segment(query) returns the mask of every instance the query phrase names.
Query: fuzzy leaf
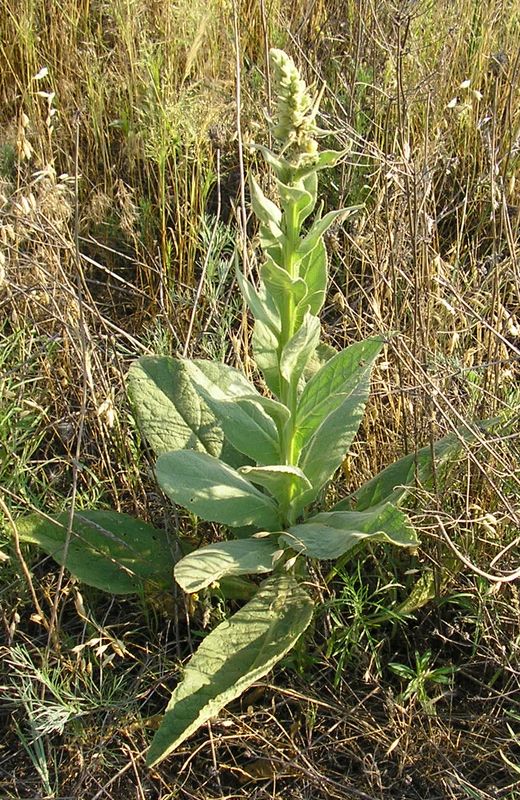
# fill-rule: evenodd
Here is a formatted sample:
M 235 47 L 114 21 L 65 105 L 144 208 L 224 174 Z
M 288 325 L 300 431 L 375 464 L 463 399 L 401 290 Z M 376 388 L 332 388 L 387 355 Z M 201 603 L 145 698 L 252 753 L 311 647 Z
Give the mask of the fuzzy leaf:
M 301 304 L 308 305 L 312 314 L 317 315 L 321 309 L 325 301 L 328 277 L 327 260 L 327 253 L 323 241 L 319 239 L 314 249 L 307 254 L 301 261 L 299 269 L 301 278 L 304 280 L 307 290 Z
M 260 151 L 264 157 L 265 161 L 272 169 L 278 179 L 285 182 L 292 171 L 289 162 L 285 159 L 277 157 L 270 149 L 262 145 L 252 144 L 252 149 Z
M 264 539 L 244 539 L 216 543 L 200 548 L 181 559 L 175 566 L 174 574 L 175 578 L 185 592 L 192 593 L 197 592 L 220 580 L 223 576 L 266 573 L 272 571 L 273 565 L 273 554 L 277 548 L 277 543 Z
M 73 519 L 72 532 L 65 560 L 65 545 L 68 523 L 68 513 L 64 512 L 49 519 L 35 513 L 16 522 L 21 541 L 36 544 L 56 561 L 67 568 L 76 578 L 86 584 L 114 594 L 131 594 L 141 591 L 145 583 L 164 588 L 172 586 L 173 556 L 165 533 L 127 515 L 113 511 L 96 510 L 76 512 Z
M 356 405 L 360 388 L 363 396 L 368 393 L 370 374 L 374 363 L 384 343 L 383 337 L 374 337 L 353 344 L 331 357 L 309 381 L 303 391 L 298 404 L 296 419 L 296 432 L 298 447 L 303 447 L 322 423 L 326 420 L 329 415 L 345 403 L 352 396 Z
M 360 543 L 368 539 L 387 542 L 400 546 L 415 547 L 418 543 L 415 531 L 407 515 L 389 502 L 365 512 L 323 512 L 313 517 L 306 522 L 289 528 L 287 533 L 281 534 L 280 539 L 300 553 L 312 558 L 330 560 L 340 557 Z
M 260 320 L 275 334 L 279 333 L 280 329 L 280 319 L 278 310 L 272 301 L 265 294 L 265 289 L 261 290 L 257 290 L 237 269 L 236 274 L 241 291 L 248 307 L 255 319 Z
M 157 455 L 175 450 L 192 449 L 218 457 L 232 466 L 240 466 L 247 460 L 226 441 L 221 426 L 212 411 L 196 391 L 186 372 L 185 365 L 181 360 L 166 356 L 161 357 L 145 356 L 134 362 L 127 373 L 128 392 L 131 399 L 138 427 Z
M 318 241 L 339 217 L 344 217 L 352 213 L 359 207 L 354 207 L 344 208 L 328 212 L 324 217 L 315 221 L 311 228 L 299 246 L 299 254 L 304 255 L 312 251 L 316 246 Z
M 295 306 L 306 296 L 307 288 L 305 283 L 301 278 L 291 279 L 287 271 L 282 268 L 271 259 L 268 258 L 261 268 L 261 277 L 269 296 L 282 314 L 287 296 L 292 296 Z
M 159 729 L 155 735 L 148 754 L 147 762 L 149 766 L 157 765 L 208 720 L 217 715 L 224 706 L 242 694 L 247 688 L 267 674 L 272 668 L 296 643 L 311 621 L 313 604 L 310 598 L 290 575 L 279 575 L 265 580 L 256 596 L 228 620 L 222 623 L 204 639 L 186 667 L 184 678 L 174 691 Z
M 274 223 L 279 231 L 282 218 L 281 210 L 271 200 L 266 197 L 255 178 L 251 175 L 250 179 L 251 193 L 251 201 L 254 213 L 265 226 Z
M 257 527 L 276 530 L 279 526 L 279 519 L 276 504 L 237 472 L 219 460 L 207 454 L 193 451 L 178 451 L 161 455 L 156 464 L 157 479 L 161 487 L 172 501 L 191 511 L 207 521 L 219 522 L 232 527 L 253 525 Z
M 306 218 L 311 214 L 316 202 L 317 194 L 317 180 L 315 174 L 311 177 L 310 175 L 307 182 L 301 181 L 299 185 L 288 185 L 277 180 L 277 187 L 279 192 L 282 205 L 286 211 L 289 207 L 294 205 L 298 229 Z
M 258 234 L 261 247 L 267 254 L 272 255 L 273 260 L 281 264 L 283 260 L 283 250 L 282 246 L 284 237 L 283 233 L 280 228 L 271 222 L 270 224 L 260 224 Z
M 257 319 L 254 327 L 252 340 L 254 357 L 257 365 L 261 371 L 268 387 L 275 396 L 280 398 L 281 394 L 280 373 L 278 355 L 278 339 L 273 333 L 261 320 Z
M 329 361 L 311 380 L 304 390 L 299 404 L 296 429 L 298 446 L 301 450 L 298 464 L 310 480 L 317 494 L 341 464 L 347 453 L 360 425 L 370 390 L 370 376 L 374 360 L 383 342 L 377 339 L 372 341 L 372 355 L 368 357 L 362 367 L 356 361 L 354 373 L 349 377 L 350 356 L 343 351 Z M 345 370 L 340 369 L 341 365 L 345 366 Z M 346 376 L 342 384 L 342 376 Z
M 300 327 L 283 348 L 280 360 L 280 372 L 283 378 L 288 382 L 297 382 L 302 374 L 313 353 L 314 353 L 319 342 L 321 327 L 319 318 L 307 312 Z
M 226 440 L 230 442 L 235 449 L 261 464 L 277 463 L 280 459 L 279 438 L 277 426 L 271 417 L 264 409 L 261 396 L 253 384 L 249 382 L 241 372 L 229 366 L 216 362 L 197 360 L 185 362 L 186 371 L 199 393 L 218 418 L 223 429 Z
M 433 443 L 433 451 L 429 444 L 391 464 L 349 496 L 336 505 L 333 510 L 344 510 L 353 509 L 361 511 L 387 501 L 401 505 L 416 485 L 426 489 L 432 488 L 434 479 L 434 463 L 437 477 L 441 475 L 451 459 L 455 458 L 466 443 L 476 440 L 476 434 L 466 428 L 462 428 L 456 433 L 452 433 Z M 481 425 L 496 423 L 492 420 Z
M 297 495 L 301 494 L 306 491 L 312 488 L 310 483 L 302 471 L 297 467 L 285 465 L 272 465 L 274 466 L 251 467 L 247 467 L 240 468 L 239 472 L 252 482 L 265 487 L 277 501 L 282 504 L 289 495 L 291 487 L 295 486 Z

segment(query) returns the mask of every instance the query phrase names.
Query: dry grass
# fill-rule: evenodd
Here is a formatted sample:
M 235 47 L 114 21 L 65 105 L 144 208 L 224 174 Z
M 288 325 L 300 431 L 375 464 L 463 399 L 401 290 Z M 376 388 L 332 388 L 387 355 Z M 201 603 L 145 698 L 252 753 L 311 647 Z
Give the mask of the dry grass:
M 69 0 L 59 5 L 33 0 L 5 0 L 0 20 L 0 466 L 4 508 L 0 515 L 3 542 L 12 537 L 8 514 L 107 504 L 162 524 L 169 514 L 149 477 L 147 455 L 133 424 L 123 389 L 129 361 L 142 353 L 183 351 L 215 213 L 221 208 L 218 248 L 214 241 L 188 347 L 203 354 L 250 366 L 241 308 L 227 268 L 238 237 L 236 209 L 240 202 L 240 167 L 236 126 L 233 15 L 237 12 L 242 61 L 241 132 L 245 140 L 265 136 L 262 114 L 266 44 L 283 45 L 302 63 L 310 79 L 326 81 L 324 108 L 333 146 L 349 146 L 349 156 L 324 189 L 329 207 L 363 203 L 363 211 L 328 239 L 333 282 L 323 319 L 325 336 L 340 345 L 379 330 L 398 332 L 375 374 L 374 393 L 359 439 L 344 469 L 345 485 L 353 487 L 398 456 L 476 419 L 497 416 L 511 424 L 508 432 L 482 435 L 450 471 L 448 482 L 420 500 L 423 547 L 410 561 L 378 550 L 337 576 L 316 575 L 316 590 L 324 601 L 313 635 L 276 682 L 232 707 L 156 771 L 147 772 L 142 759 L 155 719 L 176 680 L 179 662 L 220 608 L 185 609 L 183 598 L 115 600 L 84 591 L 33 552 L 24 552 L 25 574 L 14 551 L 2 565 L 0 600 L 4 634 L 5 733 L 0 758 L 0 796 L 7 798 L 280 798 L 450 798 L 520 798 L 520 604 L 517 582 L 503 580 L 518 567 L 520 502 L 518 425 L 520 325 L 519 209 L 520 117 L 520 4 L 511 2 L 301 2 L 176 2 Z M 456 673 L 449 691 L 428 683 L 438 714 L 428 716 L 416 695 L 402 701 L 403 683 L 388 668 L 389 661 L 414 666 L 416 653 L 432 652 L 432 668 L 452 664 Z M 421 576 L 430 576 L 431 599 L 404 619 L 395 613 Z

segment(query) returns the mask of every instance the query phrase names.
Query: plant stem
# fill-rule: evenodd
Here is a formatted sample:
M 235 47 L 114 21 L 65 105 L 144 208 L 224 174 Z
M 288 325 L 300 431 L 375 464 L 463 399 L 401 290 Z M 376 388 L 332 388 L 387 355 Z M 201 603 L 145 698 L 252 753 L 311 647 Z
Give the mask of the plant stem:
M 296 279 L 297 254 L 299 235 L 296 203 L 290 203 L 285 212 L 285 224 L 284 265 L 287 272 L 292 280 Z M 294 441 L 295 420 L 297 401 L 297 385 L 295 380 L 288 382 L 284 380 L 282 384 L 282 401 L 290 409 L 290 418 L 286 426 L 283 443 L 283 456 L 287 465 L 295 464 Z M 284 348 L 295 333 L 296 311 L 294 297 L 291 293 L 287 293 L 285 298 L 279 354 L 280 360 Z

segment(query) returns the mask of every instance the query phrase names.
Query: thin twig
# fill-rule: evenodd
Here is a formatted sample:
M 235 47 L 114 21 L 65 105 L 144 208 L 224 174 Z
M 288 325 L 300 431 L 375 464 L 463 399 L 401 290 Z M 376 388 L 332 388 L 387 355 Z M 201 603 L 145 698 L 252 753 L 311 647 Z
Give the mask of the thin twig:
M 436 515 L 437 522 L 444 539 L 451 550 L 464 565 L 480 576 L 492 582 L 499 583 L 510 583 L 520 578 L 520 566 L 512 572 L 502 575 L 494 575 L 483 570 L 474 564 L 458 549 L 449 536 L 440 517 Z
M 59 571 L 50 620 L 47 648 L 50 652 L 51 643 L 58 644 L 57 636 L 55 628 L 61 596 L 69 547 L 72 536 L 73 523 L 78 484 L 79 467 L 87 408 L 87 389 L 89 382 L 88 377 L 86 325 L 83 305 L 82 274 L 81 256 L 79 246 L 79 153 L 80 119 L 78 114 L 75 120 L 76 129 L 75 134 L 75 184 L 74 240 L 76 261 L 76 285 L 78 312 L 79 316 L 78 321 L 79 344 L 81 356 L 82 378 L 82 383 L 78 429 L 75 452 L 72 467 L 72 485 L 67 530 L 63 548 L 62 563 Z
M 8 507 L 0 495 L 0 508 L 6 516 L 13 533 L 13 540 L 15 552 L 19 561 L 37 613 L 46 630 L 50 631 L 50 626 L 38 600 L 34 587 L 31 574 L 21 550 L 19 536 L 16 524 L 12 516 Z
M 209 262 L 212 255 L 213 246 L 217 233 L 220 220 L 221 210 L 220 168 L 220 151 L 218 148 L 216 152 L 217 166 L 217 207 L 215 220 L 203 264 L 201 273 L 194 300 L 188 328 L 183 349 L 183 358 L 187 357 L 195 320 L 206 277 Z

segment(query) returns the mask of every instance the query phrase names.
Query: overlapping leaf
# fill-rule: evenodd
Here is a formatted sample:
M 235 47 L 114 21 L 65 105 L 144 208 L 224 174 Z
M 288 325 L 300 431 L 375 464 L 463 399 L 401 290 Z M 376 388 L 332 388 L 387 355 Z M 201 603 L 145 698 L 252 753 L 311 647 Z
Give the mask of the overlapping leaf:
M 144 356 L 131 365 L 127 379 L 128 391 L 132 402 L 137 423 L 147 441 L 158 455 L 175 450 L 190 449 L 208 453 L 222 459 L 233 466 L 239 466 L 248 462 L 225 438 L 220 422 L 193 385 L 186 371 L 185 361 L 165 356 Z
M 257 319 L 255 323 L 252 340 L 254 357 L 257 365 L 261 371 L 265 381 L 270 390 L 277 398 L 281 398 L 281 377 L 279 367 L 278 338 L 266 324 L 260 319 Z
M 321 328 L 319 319 L 307 312 L 300 327 L 284 347 L 281 354 L 279 370 L 283 378 L 289 383 L 293 382 L 297 383 L 312 355 L 315 351 L 319 342 L 320 332 Z
M 277 463 L 280 458 L 279 435 L 276 423 L 265 409 L 263 398 L 241 372 L 222 363 L 196 360 L 185 362 L 186 371 L 202 397 L 218 418 L 227 441 L 231 443 L 235 449 L 261 464 Z M 279 407 L 280 416 L 284 414 L 284 407 Z M 270 400 L 269 411 L 276 405 Z
M 261 526 L 267 530 L 276 530 L 280 525 L 278 509 L 276 503 L 266 495 L 257 490 L 252 484 L 232 468 L 210 455 L 193 451 L 178 451 L 161 455 L 157 462 L 156 469 L 157 479 L 161 487 L 171 500 L 196 514 L 205 520 L 218 522 L 232 527 L 249 526 Z
M 313 488 L 301 469 L 296 467 L 287 465 L 271 465 L 273 466 L 252 467 L 246 466 L 239 469 L 240 474 L 246 476 L 250 481 L 266 488 L 280 504 L 284 503 L 285 499 L 291 496 L 291 488 L 297 497 Z
M 220 580 L 223 576 L 266 573 L 271 571 L 273 567 L 273 557 L 278 545 L 268 539 L 251 539 L 234 540 L 216 543 L 200 548 L 184 557 L 176 564 L 174 572 L 175 578 L 185 592 L 192 593 L 197 592 Z
M 320 513 L 303 523 L 290 527 L 288 532 L 281 535 L 280 539 L 298 552 L 312 558 L 329 560 L 340 557 L 360 543 L 369 539 L 388 542 L 400 546 L 418 546 L 418 541 L 415 531 L 408 517 L 403 511 L 388 502 L 367 511 L 361 512 L 349 512 L 337 511 Z
M 325 300 L 328 276 L 327 265 L 327 254 L 325 246 L 321 238 L 315 246 L 302 260 L 299 267 L 301 279 L 303 279 L 307 290 L 302 300 L 302 305 L 308 306 L 312 314 L 317 315 L 321 309 Z
M 298 464 L 318 492 L 342 462 L 359 427 L 369 395 L 371 370 L 383 343 L 382 338 L 376 337 L 347 348 L 329 360 L 309 382 L 303 392 L 298 406 L 296 426 L 296 441 L 301 453 Z
M 299 228 L 304 221 L 312 212 L 316 203 L 317 195 L 317 181 L 315 173 L 311 173 L 306 180 L 302 180 L 297 184 L 288 185 L 277 180 L 277 186 L 281 201 L 282 206 L 286 211 L 290 210 L 295 215 L 296 221 L 296 226 Z

